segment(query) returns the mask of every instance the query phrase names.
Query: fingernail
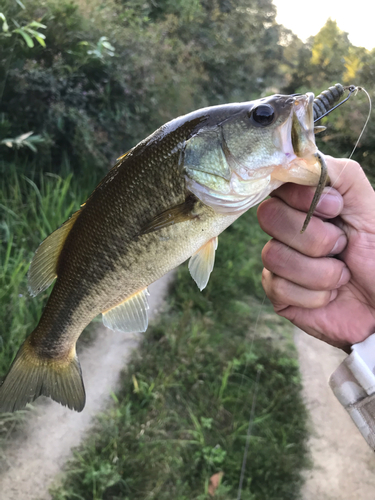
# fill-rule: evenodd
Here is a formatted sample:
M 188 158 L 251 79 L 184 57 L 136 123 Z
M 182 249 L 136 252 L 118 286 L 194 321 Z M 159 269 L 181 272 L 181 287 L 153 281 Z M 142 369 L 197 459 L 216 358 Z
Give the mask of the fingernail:
M 333 248 L 333 249 L 328 253 L 332 255 L 341 253 L 343 251 L 347 244 L 347 238 L 344 234 L 340 236 L 339 237 L 335 244 Z
M 336 286 L 336 288 L 338 288 L 345 284 L 349 282 L 351 275 L 349 269 L 346 267 L 344 267 L 341 274 L 340 278 Z
M 336 298 L 338 294 L 338 290 L 336 289 L 335 289 L 331 291 L 331 295 L 329 301 L 330 302 L 334 300 L 336 299 L 334 298 Z
M 343 201 L 341 195 L 338 193 L 329 193 L 325 194 L 323 193 L 318 203 L 315 211 L 316 215 L 328 217 L 335 217 L 340 214 L 343 206 Z

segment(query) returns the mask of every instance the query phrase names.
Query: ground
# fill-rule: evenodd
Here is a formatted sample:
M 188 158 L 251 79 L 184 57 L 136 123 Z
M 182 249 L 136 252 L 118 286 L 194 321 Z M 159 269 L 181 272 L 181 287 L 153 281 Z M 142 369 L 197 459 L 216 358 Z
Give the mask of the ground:
M 375 456 L 359 432 L 346 411 L 337 400 L 328 385 L 329 377 L 345 357 L 345 353 L 311 337 L 298 329 L 295 334 L 295 341 L 298 351 L 300 366 L 303 382 L 304 399 L 310 414 L 311 431 L 309 442 L 312 464 L 312 469 L 305 472 L 306 481 L 302 493 L 302 500 L 352 500 L 357 498 L 361 500 L 375 500 Z
M 94 342 L 80 354 L 80 359 L 86 391 L 86 406 L 82 413 L 75 412 L 45 398 L 37 404 L 36 411 L 29 419 L 23 432 L 18 435 L 6 451 L 6 463 L 0 476 L 0 484 L 1 500 L 44 500 L 51 499 L 48 490 L 58 476 L 67 460 L 71 455 L 71 448 L 78 445 L 91 425 L 93 417 L 108 404 L 108 394 L 116 389 L 120 373 L 126 364 L 132 351 L 138 346 L 140 335 L 118 333 L 100 326 Z M 162 305 L 171 276 L 171 272 L 149 287 L 149 318 L 153 318 Z
M 90 427 L 93 417 L 107 404 L 109 391 L 116 389 L 118 378 L 132 351 L 138 346 L 139 336 L 120 334 L 101 327 L 95 341 L 80 355 L 87 395 L 87 402 L 84 412 L 76 413 L 46 399 L 39 404 L 30 418 L 24 431 L 17 436 L 6 451 L 6 462 L 0 477 L 1 500 L 50 500 L 48 489 L 58 478 L 64 465 L 71 454 L 71 448 L 79 444 Z M 306 479 L 301 500 L 352 500 L 356 498 L 363 500 L 375 500 L 375 457 L 345 411 L 335 398 L 327 383 L 329 377 L 346 355 L 342 352 L 310 337 L 301 331 L 296 331 L 295 338 L 303 381 L 305 402 L 310 413 L 311 435 L 309 445 L 313 467 L 305 473 Z M 170 275 L 150 287 L 150 317 L 154 315 L 162 305 Z

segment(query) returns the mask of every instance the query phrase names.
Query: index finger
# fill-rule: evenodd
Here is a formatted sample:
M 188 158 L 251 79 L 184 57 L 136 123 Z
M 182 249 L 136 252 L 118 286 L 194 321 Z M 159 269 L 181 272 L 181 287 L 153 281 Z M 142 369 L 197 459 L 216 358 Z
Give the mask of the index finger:
M 283 185 L 272 193 L 271 196 L 279 198 L 291 207 L 303 212 L 307 213 L 310 207 L 316 188 L 308 186 L 302 186 L 290 183 L 288 183 Z M 328 219 L 337 217 L 342 211 L 344 203 L 343 198 L 339 192 L 334 188 L 330 187 L 326 187 L 323 192 L 316 209 L 314 215 Z
M 325 156 L 331 185 L 325 188 L 314 215 L 329 219 L 340 215 L 343 221 L 361 231 L 370 232 L 374 232 L 375 222 L 375 193 L 361 166 L 356 161 L 345 159 L 337 159 L 329 156 Z M 315 187 L 307 187 L 291 184 L 286 184 L 274 191 L 273 195 L 281 199 L 290 206 L 304 212 L 308 211 L 315 191 Z

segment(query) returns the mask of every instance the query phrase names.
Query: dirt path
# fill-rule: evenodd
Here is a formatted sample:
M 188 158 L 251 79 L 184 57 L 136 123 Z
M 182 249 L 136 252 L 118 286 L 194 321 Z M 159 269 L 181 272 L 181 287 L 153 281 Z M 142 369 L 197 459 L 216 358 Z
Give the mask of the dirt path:
M 295 334 L 295 342 L 298 350 L 300 366 L 304 389 L 304 398 L 311 417 L 311 435 L 309 441 L 309 447 L 313 464 L 313 468 L 305 473 L 306 481 L 303 490 L 302 500 L 352 500 L 356 499 L 365 500 L 375 500 L 375 455 L 368 446 L 346 412 L 334 396 L 328 385 L 328 380 L 331 374 L 335 370 L 346 355 L 342 352 L 317 340 L 298 330 Z
M 108 400 L 110 392 L 116 388 L 119 376 L 131 353 L 139 344 L 140 335 L 126 334 L 112 331 L 100 326 L 100 332 L 96 339 L 80 356 L 87 396 L 86 406 L 82 413 L 73 412 L 58 404 L 46 400 L 39 404 L 35 413 L 27 424 L 25 431 L 20 434 L 6 451 L 6 465 L 0 477 L 0 500 L 46 500 L 50 498 L 48 490 L 55 478 L 71 455 L 71 448 L 79 444 L 90 425 L 94 416 L 103 408 Z M 170 273 L 149 287 L 150 318 L 154 317 L 162 304 L 172 274 Z
M 110 392 L 116 388 L 119 374 L 139 341 L 140 336 L 120 334 L 101 327 L 96 339 L 80 356 L 87 394 L 87 403 L 83 413 L 78 414 L 48 400 L 43 401 L 29 421 L 24 432 L 20 433 L 6 452 L 7 462 L 0 479 L 0 500 L 50 500 L 49 488 L 71 455 L 71 448 L 78 445 L 91 425 L 93 417 L 104 407 Z M 307 472 L 301 500 L 352 500 L 356 498 L 363 500 L 375 500 L 375 457 L 344 410 L 334 397 L 327 383 L 329 377 L 346 355 L 342 352 L 318 341 L 298 330 L 295 336 L 304 387 L 304 398 L 311 417 L 311 436 L 309 440 L 313 468 Z M 150 317 L 152 318 L 161 306 L 171 276 L 169 275 L 150 287 Z

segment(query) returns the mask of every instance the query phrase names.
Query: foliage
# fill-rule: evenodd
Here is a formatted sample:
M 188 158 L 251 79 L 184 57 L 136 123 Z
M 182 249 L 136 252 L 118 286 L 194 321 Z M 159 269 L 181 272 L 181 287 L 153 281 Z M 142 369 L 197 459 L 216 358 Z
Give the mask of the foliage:
M 7 137 L 17 137 L 31 130 L 47 139 L 39 157 L 39 164 L 44 170 L 60 172 L 61 164 L 67 162 L 76 171 L 91 173 L 93 168 L 104 170 L 117 157 L 167 120 L 202 106 L 235 100 L 247 100 L 258 95 L 276 78 L 282 79 L 277 64 L 282 51 L 278 43 L 279 29 L 275 21 L 275 10 L 271 1 L 241 0 L 235 4 L 216 1 L 191 0 L 187 2 L 141 2 L 133 0 L 112 5 L 112 15 L 106 14 L 107 24 L 94 22 L 104 7 L 94 3 L 84 15 L 78 5 L 65 0 L 61 2 L 30 0 L 24 9 L 16 9 L 12 0 L 3 0 L 2 10 L 8 19 L 10 10 L 25 33 L 36 23 L 44 27 L 45 47 L 6 43 L 0 46 L 0 77 L 4 82 L 0 111 L 10 127 Z M 7 162 L 12 158 L 10 152 L 1 151 Z M 30 153 L 24 150 L 22 156 L 30 159 Z
M 257 389 L 256 408 L 242 494 L 242 500 L 290 500 L 299 498 L 300 470 L 305 462 L 305 410 L 301 399 L 298 367 L 291 342 L 285 335 L 286 323 L 274 315 L 269 315 L 269 306 L 264 307 L 262 316 L 268 319 L 257 322 L 260 303 L 249 297 L 260 288 L 260 270 L 259 253 L 267 237 L 262 233 L 253 212 L 245 215 L 220 237 L 216 266 L 207 289 L 200 293 L 185 267 L 179 268 L 178 277 L 172 291 L 170 309 L 157 324 L 149 328 L 140 351 L 131 362 L 123 378 L 121 390 L 113 398 L 113 406 L 100 417 L 95 429 L 85 444 L 78 449 L 62 486 L 53 491 L 53 499 L 133 499 L 157 498 L 163 500 L 208 499 L 207 490 L 210 476 L 222 470 L 224 475 L 216 497 L 226 499 L 236 497 L 249 419 L 258 371 L 261 377 Z M 279 348 L 275 347 L 275 339 L 279 339 Z
M 369 51 L 363 48 L 353 46 L 348 39 L 347 34 L 339 29 L 336 22 L 329 19 L 317 35 L 313 37 L 305 44 L 290 35 L 285 49 L 292 63 L 290 75 L 284 88 L 286 93 L 313 91 L 316 95 L 338 82 L 346 85 L 353 84 L 364 87 L 372 97 L 375 91 L 375 81 L 373 77 L 374 72 L 375 50 Z M 364 93 L 360 92 L 351 98 L 349 102 L 322 120 L 320 124 L 327 126 L 327 131 L 316 138 L 319 149 L 325 153 L 340 157 L 349 157 L 360 135 L 369 111 L 369 101 Z M 352 158 L 359 161 L 371 179 L 375 180 L 375 150 L 373 138 L 375 131 L 375 123 L 372 112 L 367 130 L 361 139 Z
M 43 138 L 39 135 L 33 135 L 32 131 L 21 135 L 15 138 L 6 138 L 1 140 L 0 143 L 10 148 L 19 149 L 24 147 L 28 147 L 32 151 L 35 153 L 37 152 L 36 144 L 41 144 L 45 142 Z
M 0 325 L 0 373 L 4 374 L 21 342 L 36 323 L 48 293 L 32 301 L 25 288 L 28 263 L 39 242 L 75 210 L 113 160 L 170 118 L 207 105 L 252 99 L 268 93 L 320 92 L 338 81 L 363 85 L 373 96 L 375 88 L 375 52 L 353 46 L 334 21 L 329 20 L 319 33 L 305 43 L 275 21 L 275 8 L 270 0 L 87 0 L 0 0 Z M 147 490 L 159 499 L 207 498 L 209 475 L 221 470 L 225 473 L 215 498 L 227 499 L 235 496 L 256 374 L 261 371 L 259 395 L 242 500 L 298 498 L 299 472 L 304 460 L 304 412 L 299 395 L 298 369 L 295 361 L 285 349 L 285 341 L 275 342 L 275 334 L 286 327 L 272 316 L 256 332 L 257 341 L 252 341 L 260 304 L 250 297 L 261 297 L 259 252 L 265 240 L 251 213 L 227 230 L 220 242 L 215 271 L 204 294 L 198 293 L 185 268 L 181 269 L 168 315 L 146 335 L 140 359 L 135 359 L 112 408 L 101 418 L 97 432 L 80 451 L 65 482 L 55 494 L 55 498 L 145 498 Z M 369 107 L 362 93 L 323 120 L 329 129 L 318 141 L 321 151 L 347 157 L 358 136 Z M 373 119 L 355 155 L 372 177 L 375 173 L 375 123 Z M 1 416 L 0 435 L 18 417 Z
M 319 71 L 319 76 L 323 81 L 343 81 L 343 70 L 345 66 L 345 59 L 349 52 L 350 43 L 347 34 L 339 29 L 336 22 L 329 19 L 314 38 L 312 46 L 311 64 L 314 72 Z
M 93 187 L 88 185 L 82 188 L 80 183 L 70 174 L 64 179 L 55 174 L 42 174 L 37 172 L 36 164 L 27 163 L 27 167 L 23 165 L 18 169 L 14 164 L 6 165 L 0 163 L 0 322 L 1 326 L 0 337 L 0 380 L 4 377 L 21 344 L 37 324 L 49 294 L 50 290 L 45 291 L 36 298 L 31 297 L 27 289 L 27 273 L 32 256 L 41 241 L 53 231 L 77 209 Z M 9 437 L 12 429 L 20 423 L 29 410 L 9 414 L 0 414 L 0 451 L 2 447 L 2 440 Z
M 0 271 L 0 322 L 2 326 L 0 334 L 0 376 L 4 376 L 9 368 L 10 363 L 21 343 L 37 323 L 49 292 L 45 292 L 35 300 L 30 296 L 26 286 L 26 275 L 33 253 L 43 239 L 55 229 L 75 211 L 88 193 L 81 188 L 71 175 L 64 179 L 54 174 L 41 175 L 32 170 L 30 165 L 27 177 L 19 173 L 14 165 L 7 168 L 6 177 L 2 171 L 0 186 L 0 260 L 1 264 Z

